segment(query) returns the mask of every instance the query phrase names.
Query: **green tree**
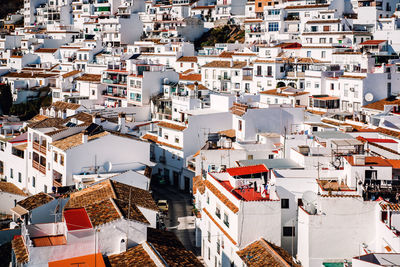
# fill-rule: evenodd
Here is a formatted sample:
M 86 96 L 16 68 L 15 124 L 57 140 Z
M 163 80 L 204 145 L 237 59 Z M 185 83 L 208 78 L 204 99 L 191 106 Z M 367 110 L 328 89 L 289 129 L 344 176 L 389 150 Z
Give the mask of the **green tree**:
M 10 109 L 12 105 L 13 101 L 12 98 L 11 89 L 9 85 L 7 84 L 1 84 L 0 87 L 0 107 L 3 113 L 4 114 L 9 115 Z

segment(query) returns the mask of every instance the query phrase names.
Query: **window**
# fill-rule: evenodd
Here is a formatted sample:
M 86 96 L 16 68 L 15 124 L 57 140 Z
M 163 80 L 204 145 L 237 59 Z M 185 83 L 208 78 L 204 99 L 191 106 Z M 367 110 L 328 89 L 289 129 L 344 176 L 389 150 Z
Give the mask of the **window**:
M 218 218 L 222 218 L 221 217 L 220 209 L 217 205 L 215 213 Z
M 47 187 L 48 186 L 44 185 L 44 193 L 47 193 Z
M 164 139 L 168 140 L 168 134 L 164 134 Z
M 32 180 L 32 187 L 35 187 L 36 185 L 36 179 L 33 175 Z
M 228 214 L 224 213 L 224 220 L 223 221 L 225 225 L 229 228 L 229 218 Z
M 323 26 L 323 31 L 330 31 L 330 26 Z
M 158 136 L 161 137 L 162 137 L 162 128 L 159 128 L 158 131 Z
M 22 176 L 20 172 L 18 172 L 18 182 L 21 183 L 22 181 Z
M 321 51 L 321 58 L 326 58 L 326 51 Z
M 60 155 L 60 163 L 63 167 L 64 165 L 64 155 Z
M 262 2 L 258 2 L 258 7 L 261 8 L 262 6 Z
M 333 90 L 334 90 L 334 83 L 331 83 L 330 85 L 330 89 Z
M 208 205 L 210 203 L 210 199 L 208 193 L 207 194 L 207 201 L 206 199 Z
M 311 57 L 311 51 L 307 51 L 307 57 Z
M 175 143 L 179 143 L 179 137 L 175 137 Z
M 208 258 L 210 261 L 211 257 L 210 246 L 209 248 L 208 246 Z
M 238 130 L 241 131 L 242 131 L 242 122 L 240 119 L 238 122 Z
M 289 227 L 283 227 L 283 236 L 288 237 L 294 237 L 295 235 L 295 227 L 291 226 Z
M 211 242 L 211 232 L 209 231 L 207 231 L 208 242 Z
M 279 15 L 280 13 L 280 9 L 270 9 L 272 10 L 268 10 L 268 15 Z
M 273 159 L 274 157 L 274 155 L 273 154 L 269 154 L 268 157 L 269 159 Z
M 320 43 L 326 43 L 326 38 L 320 38 Z
M 269 23 L 268 24 L 268 31 L 273 32 L 279 31 L 279 26 L 278 22 L 271 22 Z
M 58 156 L 57 152 L 54 152 L 54 161 L 57 162 L 57 157 L 58 159 L 57 155 Z
M 318 27 L 316 26 L 311 26 L 311 32 L 317 32 L 318 31 Z
M 284 209 L 289 209 L 289 199 L 281 199 L 281 208 Z
M 13 178 L 13 170 L 14 169 L 10 168 L 10 178 Z

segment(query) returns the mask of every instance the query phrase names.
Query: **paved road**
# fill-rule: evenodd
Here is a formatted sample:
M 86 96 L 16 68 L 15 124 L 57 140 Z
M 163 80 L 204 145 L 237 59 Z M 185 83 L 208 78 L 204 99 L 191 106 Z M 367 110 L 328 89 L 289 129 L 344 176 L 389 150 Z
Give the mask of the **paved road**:
M 175 233 L 183 244 L 187 249 L 193 251 L 197 255 L 199 255 L 200 250 L 195 247 L 195 237 L 194 220 L 194 216 L 192 216 L 192 211 L 191 196 L 187 193 L 185 193 L 171 186 L 161 185 L 157 185 L 159 186 L 152 187 L 154 199 L 156 200 L 163 199 L 168 200 L 169 208 L 168 215 L 166 216 L 164 221 L 167 229 Z

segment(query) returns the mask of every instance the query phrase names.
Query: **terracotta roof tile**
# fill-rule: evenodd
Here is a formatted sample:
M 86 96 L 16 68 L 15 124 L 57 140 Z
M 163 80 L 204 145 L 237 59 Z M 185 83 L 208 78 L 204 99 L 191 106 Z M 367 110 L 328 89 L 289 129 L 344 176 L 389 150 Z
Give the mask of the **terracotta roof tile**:
M 29 196 L 25 193 L 20 189 L 12 183 L 8 182 L 0 182 L 0 192 L 5 192 L 17 195 L 25 196 Z
M 139 245 L 136 246 L 128 249 L 126 251 L 119 254 L 111 255 L 107 257 L 108 261 L 111 266 L 111 267 L 130 266 L 138 266 L 155 267 L 156 265 L 145 250 L 144 250 L 143 246 L 139 244 Z
M 72 193 L 68 202 L 65 209 L 72 208 L 77 208 L 96 203 L 103 201 L 105 199 L 113 198 L 119 200 L 117 205 L 121 206 L 122 201 L 127 205 L 129 205 L 129 194 L 131 197 L 131 202 L 137 206 L 157 211 L 159 210 L 151 195 L 148 191 L 134 187 L 121 183 L 114 181 L 108 180 L 98 183 L 82 190 L 77 192 Z
M 159 127 L 162 127 L 171 129 L 179 131 L 182 131 L 186 129 L 188 127 L 176 124 L 163 121 L 160 121 L 158 124 Z
M 362 45 L 378 45 L 384 42 L 386 42 L 386 40 L 369 40 L 365 41 L 359 44 Z
M 400 99 L 392 98 L 388 98 L 384 99 L 377 101 L 374 102 L 363 106 L 362 108 L 372 109 L 377 110 L 383 111 L 386 104 L 387 105 L 393 105 L 395 106 L 400 105 Z
M 236 213 L 239 211 L 239 208 L 234 204 L 221 192 L 210 182 L 208 180 L 204 180 L 203 182 L 206 187 L 222 202 L 233 212 Z
M 66 78 L 71 77 L 80 73 L 82 71 L 78 70 L 74 70 L 69 72 L 68 72 L 62 75 L 63 78 Z
M 59 49 L 55 48 L 40 48 L 36 50 L 35 49 L 35 53 L 54 53 Z
M 201 84 L 198 84 L 198 90 L 209 90 L 208 88 Z M 195 90 L 195 85 L 193 84 L 187 84 L 186 87 L 190 90 Z
M 232 58 L 232 55 L 235 53 L 233 52 L 223 51 L 222 53 L 218 55 L 218 57 L 225 58 Z
M 181 57 L 176 61 L 179 62 L 196 62 L 197 64 L 198 60 L 196 56 L 190 57 L 187 56 L 183 56 Z
M 248 267 L 268 266 L 275 267 L 288 267 L 292 266 L 297 267 L 301 266 L 293 262 L 292 258 L 288 252 L 281 248 L 268 242 L 263 239 L 261 239 L 252 243 L 243 249 L 236 252 L 243 261 Z
M 26 263 L 28 262 L 29 258 L 28 251 L 25 244 L 23 239 L 22 236 L 16 236 L 12 241 L 12 248 L 14 251 L 16 258 L 17 262 L 21 264 Z
M 93 74 L 86 74 L 86 73 L 81 76 L 75 79 L 76 81 L 80 81 L 97 82 L 101 82 L 101 75 Z
M 25 72 L 19 72 L 21 73 L 15 72 L 10 72 L 6 74 L 5 73 L 4 77 L 11 78 L 22 78 L 26 79 L 31 78 L 47 78 L 56 76 L 58 74 L 50 73 L 43 73 Z
M 53 142 L 52 145 L 53 146 L 65 151 L 74 147 L 78 146 L 82 144 L 82 138 L 84 133 L 77 133 L 79 134 L 72 135 L 62 139 Z M 109 133 L 105 131 L 94 135 L 89 135 L 88 138 L 88 142 L 105 136 L 109 134 Z
M 122 215 L 114 204 L 112 199 L 106 199 L 102 201 L 91 205 L 85 206 L 85 209 L 92 224 L 94 228 L 95 227 L 102 225 L 112 221 L 117 220 L 122 218 Z
M 142 136 L 142 139 L 148 140 L 152 142 L 154 142 L 163 146 L 166 146 L 174 149 L 181 150 L 182 150 L 182 147 L 176 146 L 165 142 L 159 141 L 158 142 L 158 137 L 150 134 L 146 134 Z
M 41 192 L 41 193 L 36 194 L 18 202 L 16 204 L 29 211 L 30 211 L 45 204 L 55 199 L 51 196 L 46 193 Z
M 192 267 L 203 266 L 194 254 L 190 251 L 185 249 L 185 248 L 179 240 L 174 233 L 155 229 L 149 228 L 147 230 L 147 240 L 169 266 L 174 267 L 183 266 L 188 267 Z
M 230 130 L 225 130 L 217 132 L 221 135 L 224 136 L 231 138 L 235 138 L 236 136 L 236 130 L 234 129 L 228 129 Z
M 193 194 L 195 194 L 197 193 L 197 189 L 201 194 L 204 194 L 205 190 L 205 185 L 201 176 L 200 175 L 198 176 L 194 176 L 193 179 Z
M 179 75 L 179 79 L 181 80 L 192 81 L 201 81 L 201 76 L 202 78 L 201 74 L 193 73 L 188 74 L 184 74 L 180 73 Z
M 231 62 L 229 61 L 213 61 L 205 64 L 205 65 L 201 66 L 207 68 L 207 67 L 212 68 L 229 68 L 240 69 L 246 66 L 247 64 L 247 62 L 243 61 L 234 61 L 231 65 Z
M 300 96 L 302 95 L 309 94 L 309 92 L 299 91 L 293 92 L 295 93 L 289 92 L 285 92 L 285 89 L 289 88 L 288 87 L 282 88 L 281 89 L 281 93 L 280 91 L 279 93 L 277 89 L 268 90 L 259 92 L 261 93 L 259 94 L 272 95 L 284 97 L 288 97 L 287 98 L 291 96 Z
M 57 101 L 47 108 L 53 108 L 57 111 L 61 110 L 64 111 L 68 109 L 72 110 L 76 110 L 82 106 L 79 104 L 65 102 L 61 101 Z
M 369 157 L 365 157 L 365 164 L 361 166 L 372 166 L 388 167 L 392 167 L 392 165 L 385 159 L 380 157 L 374 156 L 376 157 L 373 156 Z M 355 166 L 359 166 L 361 165 L 356 165 L 354 162 L 354 157 L 352 156 L 345 156 L 344 158 L 348 161 L 350 165 Z

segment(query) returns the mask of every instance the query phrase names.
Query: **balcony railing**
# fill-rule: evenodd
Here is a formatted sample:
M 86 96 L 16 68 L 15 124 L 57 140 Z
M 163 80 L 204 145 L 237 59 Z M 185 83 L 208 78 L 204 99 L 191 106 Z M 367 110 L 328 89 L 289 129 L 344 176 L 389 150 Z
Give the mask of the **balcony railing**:
M 40 151 L 40 147 L 39 143 L 34 141 L 33 144 L 33 149 L 37 151 Z
M 46 174 L 46 166 L 44 166 L 38 163 L 37 161 L 33 160 L 32 161 L 32 167 L 35 169 L 39 170 L 41 173 Z
M 46 146 L 40 145 L 38 142 L 34 141 L 33 144 L 33 149 L 37 151 L 43 153 L 41 154 L 46 154 Z
M 228 76 L 223 75 L 225 76 L 223 76 L 219 75 L 218 78 L 220 80 L 229 80 L 232 79 Z

